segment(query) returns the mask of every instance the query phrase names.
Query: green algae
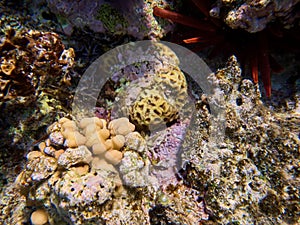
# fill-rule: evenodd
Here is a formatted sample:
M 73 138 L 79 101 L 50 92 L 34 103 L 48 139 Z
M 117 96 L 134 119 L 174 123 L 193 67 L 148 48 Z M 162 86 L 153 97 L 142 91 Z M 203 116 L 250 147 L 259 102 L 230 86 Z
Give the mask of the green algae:
M 128 25 L 128 23 L 124 17 L 114 8 L 110 5 L 108 4 L 104 4 L 102 5 L 101 5 L 98 11 L 98 14 L 96 18 L 100 20 L 108 31 L 109 32 L 115 34 L 122 34 L 125 29 Z

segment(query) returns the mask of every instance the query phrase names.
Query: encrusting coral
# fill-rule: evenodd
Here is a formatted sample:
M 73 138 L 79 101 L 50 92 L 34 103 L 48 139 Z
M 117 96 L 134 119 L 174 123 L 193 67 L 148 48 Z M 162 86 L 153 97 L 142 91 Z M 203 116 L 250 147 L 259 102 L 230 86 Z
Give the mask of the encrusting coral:
M 44 32 L 24 29 L 17 31 L 11 28 L 6 31 L 6 37 L 1 41 L 0 46 L 1 57 L 0 60 L 0 100 L 5 101 L 20 96 L 25 96 L 34 95 L 38 88 L 45 87 L 54 83 L 62 83 L 67 80 L 69 70 L 73 66 L 75 54 L 72 48 L 66 50 L 61 40 L 57 34 L 52 32 Z

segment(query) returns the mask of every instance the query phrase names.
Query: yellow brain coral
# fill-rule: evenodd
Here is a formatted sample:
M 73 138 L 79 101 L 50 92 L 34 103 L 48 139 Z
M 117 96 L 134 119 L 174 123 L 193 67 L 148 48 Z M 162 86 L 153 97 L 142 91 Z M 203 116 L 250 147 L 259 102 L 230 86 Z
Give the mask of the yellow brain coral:
M 169 66 L 163 68 L 156 73 L 152 82 L 151 85 L 142 91 L 140 93 L 136 99 L 131 105 L 129 112 L 129 116 L 131 121 L 136 125 L 141 128 L 146 128 L 150 126 L 156 127 L 161 124 L 161 125 L 175 121 L 179 116 L 179 114 L 182 108 L 187 102 L 187 84 L 185 76 L 178 66 Z
M 130 110 L 130 119 L 135 123 L 141 126 L 159 125 L 160 124 L 174 121 L 177 118 L 178 114 L 177 110 L 162 97 L 161 93 L 156 90 L 145 89 L 139 96 L 137 100 L 133 105 Z
M 179 67 L 174 67 L 170 69 L 164 69 L 162 70 L 156 75 L 155 80 L 159 89 L 160 89 L 163 94 L 168 102 L 173 105 L 180 110 L 181 107 L 185 104 L 187 97 L 187 84 L 185 76 L 181 71 Z

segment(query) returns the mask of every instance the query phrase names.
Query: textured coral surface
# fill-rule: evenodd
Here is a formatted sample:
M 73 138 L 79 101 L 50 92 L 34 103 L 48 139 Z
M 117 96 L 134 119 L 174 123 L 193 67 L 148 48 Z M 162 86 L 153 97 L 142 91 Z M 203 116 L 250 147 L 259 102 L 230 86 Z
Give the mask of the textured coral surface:
M 216 143 L 209 141 L 207 127 L 209 123 L 205 117 L 208 113 L 206 108 L 199 111 L 195 118 L 194 122 L 199 129 L 195 132 L 194 130 L 188 132 L 184 145 L 187 162 L 186 173 L 190 183 L 205 191 L 206 205 L 217 222 L 223 224 L 237 223 L 242 224 L 299 224 L 299 188 L 300 182 L 299 173 L 300 151 L 299 130 L 296 125 L 300 119 L 298 111 L 291 112 L 287 115 L 277 114 L 270 111 L 264 106 L 260 99 L 260 94 L 257 87 L 251 81 L 241 78 L 241 72 L 233 56 L 226 67 L 208 78 L 221 89 L 225 95 L 226 127 L 224 139 Z M 284 126 L 286 119 L 292 117 L 294 125 Z M 219 93 L 217 91 L 212 99 L 216 98 Z M 199 182 L 205 180 L 206 186 Z

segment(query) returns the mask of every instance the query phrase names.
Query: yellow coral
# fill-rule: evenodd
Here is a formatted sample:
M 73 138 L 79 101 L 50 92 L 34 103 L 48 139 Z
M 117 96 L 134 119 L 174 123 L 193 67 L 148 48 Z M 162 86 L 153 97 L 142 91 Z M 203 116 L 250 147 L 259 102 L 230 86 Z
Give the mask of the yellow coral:
M 158 125 L 160 124 L 174 121 L 177 117 L 178 113 L 175 107 L 171 105 L 162 97 L 161 93 L 156 90 L 151 90 L 145 89 L 140 95 L 137 100 L 133 105 L 130 110 L 130 117 L 132 121 L 142 126 Z
M 170 69 L 162 69 L 156 76 L 155 81 L 159 83 L 163 83 L 163 84 L 175 89 L 179 92 L 184 91 L 186 91 L 187 87 L 187 85 L 186 80 L 184 75 L 181 71 L 179 67 L 174 67 Z
M 186 104 L 187 100 L 187 84 L 185 76 L 182 72 L 179 67 L 175 66 L 170 66 L 167 68 L 163 68 L 155 75 L 154 79 L 154 83 L 148 88 L 142 91 L 139 95 L 136 100 L 131 106 L 129 110 L 130 117 L 131 121 L 142 128 L 152 126 L 156 126 L 161 124 L 165 124 L 173 121 L 177 119 L 180 111 L 182 107 Z
M 187 97 L 187 84 L 185 76 L 181 71 L 179 67 L 171 67 L 173 68 L 164 69 L 159 72 L 156 76 L 155 79 L 156 84 L 157 82 L 158 90 L 159 88 L 163 94 L 164 92 L 165 99 L 171 104 L 180 110 L 181 107 L 185 104 Z

